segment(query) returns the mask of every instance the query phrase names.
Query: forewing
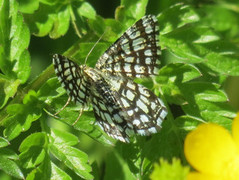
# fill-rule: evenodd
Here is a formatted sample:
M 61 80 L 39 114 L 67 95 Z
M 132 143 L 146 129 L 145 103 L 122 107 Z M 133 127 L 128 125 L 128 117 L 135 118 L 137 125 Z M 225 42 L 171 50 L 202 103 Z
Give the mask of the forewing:
M 73 101 L 78 102 L 79 102 L 83 105 L 86 103 L 89 97 L 89 93 L 87 85 L 87 82 L 84 76 L 82 68 L 79 67 L 76 63 L 61 55 L 55 54 L 53 57 L 53 61 L 55 72 L 57 76 L 59 81 L 60 81 L 62 86 L 66 89 L 67 93 Z
M 159 39 L 159 29 L 156 17 L 151 15 L 146 15 L 138 21 L 131 27 L 101 56 L 96 65 L 96 68 L 104 72 L 105 71 L 115 75 L 119 75 L 131 77 L 146 77 L 152 75 L 158 74 L 158 67 L 160 63 L 159 59 L 161 54 L 160 48 L 158 43 Z

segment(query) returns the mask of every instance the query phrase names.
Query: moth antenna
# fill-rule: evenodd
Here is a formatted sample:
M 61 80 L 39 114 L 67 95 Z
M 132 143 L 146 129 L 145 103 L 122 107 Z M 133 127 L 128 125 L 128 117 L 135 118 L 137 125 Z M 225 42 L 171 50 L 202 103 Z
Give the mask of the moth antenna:
M 102 38 L 104 35 L 106 31 L 105 31 L 96 42 L 88 53 L 85 59 L 84 65 L 85 64 L 86 64 L 88 58 L 91 53 L 95 47 Z

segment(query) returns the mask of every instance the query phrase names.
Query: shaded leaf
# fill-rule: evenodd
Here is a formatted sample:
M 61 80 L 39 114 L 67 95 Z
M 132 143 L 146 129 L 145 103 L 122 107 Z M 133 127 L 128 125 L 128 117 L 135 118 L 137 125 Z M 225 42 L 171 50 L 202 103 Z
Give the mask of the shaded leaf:
M 31 171 L 27 176 L 26 180 L 36 180 L 47 179 L 51 179 L 52 173 L 52 168 L 50 158 L 47 156 L 45 156 L 44 161 L 40 164 L 41 165 Z M 58 178 L 60 178 L 59 176 Z
M 56 89 L 59 87 L 59 82 L 57 78 L 55 77 L 53 78 L 52 78 L 46 81 L 40 88 L 37 93 L 37 95 L 41 101 L 45 101 L 47 103 L 51 103 L 54 98 L 58 98 L 57 97 L 62 95 L 62 93 L 58 93 Z
M 200 20 L 200 18 L 198 14 L 194 8 L 192 6 L 186 5 L 182 3 L 177 3 L 179 4 L 174 5 L 167 9 L 162 12 L 164 13 L 159 14 L 158 19 L 160 27 L 160 34 L 165 34 L 170 32 L 177 28 L 181 27 L 187 24 L 196 22 Z
M 220 4 L 216 4 L 212 5 L 205 5 L 203 9 L 202 7 L 202 13 L 206 14 L 204 15 L 201 23 L 214 28 L 216 30 L 222 33 L 226 37 L 233 37 L 237 35 L 238 35 L 239 25 L 237 17 L 238 13 L 239 12 L 236 13 L 233 9 L 227 8 Z

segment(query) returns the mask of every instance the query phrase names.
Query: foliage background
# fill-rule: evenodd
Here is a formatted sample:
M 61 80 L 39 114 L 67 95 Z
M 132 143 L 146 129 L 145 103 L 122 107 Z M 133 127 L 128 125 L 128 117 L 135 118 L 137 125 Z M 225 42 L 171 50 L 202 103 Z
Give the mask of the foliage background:
M 0 179 L 99 179 L 148 179 L 153 169 L 153 164 L 158 162 L 160 157 L 171 162 L 174 157 L 180 159 L 183 166 L 187 165 L 183 151 L 183 142 L 186 134 L 195 128 L 199 123 L 210 122 L 218 123 L 230 130 L 231 120 L 239 106 L 238 88 L 239 74 L 238 46 L 239 38 L 239 5 L 237 0 L 200 1 L 134 0 L 108 1 L 104 0 L 74 1 L 50 0 L 0 0 L 0 121 L 1 125 L 0 130 Z M 93 66 L 101 54 L 130 26 L 145 14 L 155 14 L 159 20 L 160 28 L 160 44 L 163 50 L 162 67 L 158 76 L 150 80 L 136 80 L 156 92 L 168 106 L 169 114 L 160 132 L 150 137 L 140 137 L 132 138 L 132 144 L 125 144 L 112 140 L 93 124 L 95 120 L 91 109 L 85 112 L 78 123 L 72 127 L 80 108 L 72 103 L 61 113 L 58 120 L 51 117 L 45 112 L 55 112 L 61 108 L 67 100 L 67 96 L 55 77 L 52 65 L 52 54 L 56 53 L 63 54 L 82 64 L 87 54 L 102 33 L 106 32 L 103 38 L 90 55 L 87 64 Z M 167 163 L 161 162 L 161 179 L 168 179 L 169 174 L 175 177 L 185 171 L 178 164 L 169 168 Z

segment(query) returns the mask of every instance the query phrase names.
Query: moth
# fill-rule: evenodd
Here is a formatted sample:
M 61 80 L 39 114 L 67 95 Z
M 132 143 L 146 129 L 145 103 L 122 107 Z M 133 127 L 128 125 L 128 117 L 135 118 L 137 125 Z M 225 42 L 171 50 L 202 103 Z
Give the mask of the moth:
M 95 118 L 98 125 L 110 136 L 123 142 L 129 142 L 129 137 L 134 134 L 145 136 L 158 132 L 161 128 L 161 124 L 167 114 L 167 110 L 161 99 L 157 97 L 154 93 L 142 85 L 138 84 L 133 81 L 134 78 L 143 78 L 158 74 L 161 52 L 159 44 L 159 27 L 156 17 L 152 15 L 146 15 L 139 20 L 132 26 L 117 40 L 108 48 L 98 60 L 94 68 L 86 66 L 85 64 L 80 66 L 66 57 L 56 54 L 53 57 L 53 62 L 56 75 L 69 96 L 69 100 L 80 103 L 84 108 L 88 103 L 92 103 Z

